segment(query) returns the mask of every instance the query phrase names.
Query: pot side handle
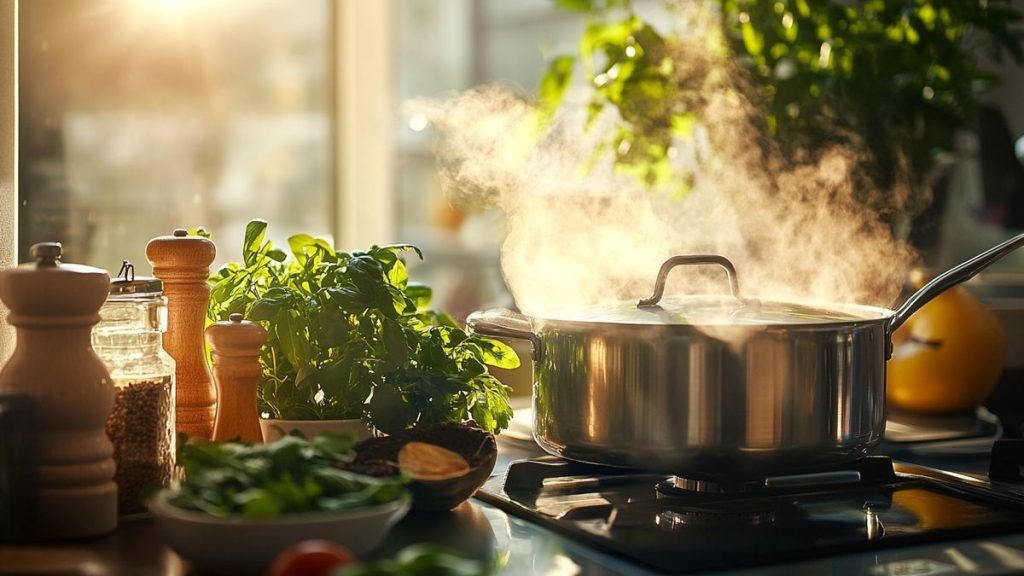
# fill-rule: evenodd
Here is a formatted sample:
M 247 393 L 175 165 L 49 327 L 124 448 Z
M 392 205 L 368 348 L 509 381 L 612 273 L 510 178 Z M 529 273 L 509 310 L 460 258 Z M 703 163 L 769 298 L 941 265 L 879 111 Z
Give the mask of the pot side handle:
M 899 328 L 911 315 L 933 299 L 947 290 L 973 277 L 991 264 L 1024 245 L 1024 234 L 1020 234 L 952 268 L 938 276 L 912 295 L 893 315 L 889 323 L 889 330 L 890 334 Z
M 532 331 L 532 323 L 529 317 L 510 310 L 501 308 L 475 312 L 469 315 L 466 320 L 468 330 L 473 333 L 488 337 L 528 340 L 532 343 L 532 355 L 535 362 L 540 362 L 543 356 L 543 344 L 539 336 Z

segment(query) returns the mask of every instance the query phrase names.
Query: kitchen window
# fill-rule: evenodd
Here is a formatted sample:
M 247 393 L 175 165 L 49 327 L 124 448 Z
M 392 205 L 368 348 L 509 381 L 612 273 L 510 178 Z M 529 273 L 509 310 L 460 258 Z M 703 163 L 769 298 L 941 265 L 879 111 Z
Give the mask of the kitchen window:
M 494 212 L 467 213 L 449 205 L 440 188 L 432 148 L 436 135 L 421 119 L 401 114 L 403 101 L 418 97 L 435 97 L 497 79 L 530 94 L 545 67 L 544 51 L 564 50 L 575 44 L 583 23 L 577 15 L 557 10 L 550 0 L 409 0 L 382 2 L 311 0 L 297 7 L 286 0 L 230 0 L 212 3 L 195 0 L 46 0 L 20 3 L 19 258 L 24 261 L 33 242 L 62 240 L 66 259 L 117 270 L 126 258 L 146 269 L 145 242 L 178 226 L 204 225 L 219 246 L 218 264 L 239 258 L 243 227 L 250 218 L 265 217 L 277 244 L 298 231 L 323 235 L 345 248 L 400 241 L 416 243 L 427 255 L 414 274 L 435 287 L 438 305 L 460 317 L 479 306 L 510 303 L 497 263 L 502 218 Z
M 275 0 L 204 2 L 196 0 L 105 0 L 101 2 L 48 0 L 20 3 L 20 206 L 19 253 L 23 261 L 31 244 L 48 239 L 65 242 L 65 259 L 116 270 L 125 257 L 147 269 L 144 251 L 147 240 L 181 226 L 206 225 L 220 247 L 219 262 L 238 258 L 244 224 L 253 217 L 267 217 L 280 240 L 298 231 L 331 234 L 333 82 L 331 4 L 328 0 L 305 1 L 300 11 L 290 2 Z

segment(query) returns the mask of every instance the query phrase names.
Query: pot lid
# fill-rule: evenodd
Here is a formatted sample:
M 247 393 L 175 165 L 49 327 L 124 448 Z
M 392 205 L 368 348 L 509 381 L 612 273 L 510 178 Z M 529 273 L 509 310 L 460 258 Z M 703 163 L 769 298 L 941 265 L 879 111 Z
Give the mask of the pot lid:
M 670 299 L 663 299 L 654 305 L 639 307 L 635 301 L 623 301 L 583 308 L 533 315 L 546 320 L 639 325 L 785 325 L 830 324 L 880 319 L 891 315 L 891 311 L 878 307 L 845 304 L 821 305 L 720 296 L 697 295 Z
M 890 316 L 892 312 L 883 308 L 855 305 L 813 304 L 763 300 L 741 296 L 736 270 L 732 262 L 723 256 L 711 254 L 673 256 L 664 262 L 658 273 L 652 296 L 636 301 L 623 301 L 587 308 L 537 316 L 552 320 L 617 324 L 650 325 L 698 325 L 735 326 L 831 324 L 880 319 Z M 714 265 L 724 270 L 728 281 L 729 295 L 704 295 L 667 299 L 663 298 L 667 276 L 674 267 L 693 265 Z

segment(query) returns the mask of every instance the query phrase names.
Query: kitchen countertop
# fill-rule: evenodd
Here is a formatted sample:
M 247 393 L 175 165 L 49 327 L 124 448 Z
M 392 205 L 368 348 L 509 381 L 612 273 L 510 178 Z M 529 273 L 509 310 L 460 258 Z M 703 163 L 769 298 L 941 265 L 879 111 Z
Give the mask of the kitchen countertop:
M 470 500 L 449 513 L 414 513 L 406 517 L 388 537 L 375 556 L 391 556 L 406 545 L 429 542 L 445 545 L 465 555 L 502 565 L 499 574 L 569 576 L 575 574 L 650 574 L 636 565 L 576 543 L 478 500 Z M 867 574 L 872 575 L 969 573 L 974 574 L 1001 574 L 1024 571 L 1024 533 L 1001 536 L 877 551 L 719 574 L 755 576 L 806 574 Z M 124 521 L 115 533 L 71 547 L 27 549 L 0 549 L 0 574 L 49 572 L 27 572 L 19 558 L 46 558 L 49 565 L 66 567 L 60 574 L 156 576 L 199 574 L 167 547 L 151 518 Z M 503 439 L 500 443 L 500 456 L 495 472 L 500 472 L 512 460 L 538 454 L 536 448 L 517 440 Z M 985 461 L 976 459 L 961 461 L 961 469 L 977 469 Z
M 428 542 L 445 545 L 463 554 L 503 566 L 499 574 L 569 576 L 576 574 L 651 574 L 635 564 L 584 546 L 474 498 L 448 513 L 412 513 L 400 522 L 373 556 L 388 557 L 409 544 Z M 816 574 L 856 575 L 939 574 L 1000 574 L 1024 572 L 1024 533 L 874 551 L 717 574 L 753 576 Z M 37 548 L 0 548 L 0 574 L 77 574 L 90 575 L 173 576 L 200 574 L 168 548 L 151 517 L 124 521 L 114 533 L 72 546 Z M 540 449 L 531 443 L 504 436 L 499 439 L 499 457 L 494 474 L 502 473 L 510 461 L 540 455 Z M 977 474 L 987 469 L 987 455 L 983 454 L 942 460 L 942 468 Z M 1016 412 L 1002 415 L 1004 423 L 1013 422 L 1006 430 L 1012 436 L 1022 418 Z M 48 572 L 25 569 L 29 560 L 58 568 Z M 913 454 L 898 453 L 900 460 L 914 460 Z M 936 465 L 933 455 L 920 463 Z M 1014 395 L 1019 397 L 1021 389 L 1013 385 Z M 1024 377 L 1013 382 L 1024 384 Z

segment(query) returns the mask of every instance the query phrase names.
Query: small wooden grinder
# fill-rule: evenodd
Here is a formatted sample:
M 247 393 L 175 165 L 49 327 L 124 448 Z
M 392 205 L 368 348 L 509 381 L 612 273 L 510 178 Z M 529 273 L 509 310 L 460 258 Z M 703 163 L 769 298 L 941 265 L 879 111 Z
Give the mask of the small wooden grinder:
M 214 373 L 218 394 L 218 407 L 213 435 L 213 440 L 220 441 L 238 438 L 244 441 L 259 443 L 263 441 L 262 434 L 258 419 L 257 388 L 261 372 L 259 360 L 261 349 L 267 338 L 267 333 L 260 325 L 244 320 L 242 314 L 235 313 L 230 315 L 230 321 L 217 323 L 207 328 L 206 337 L 211 347 Z
M 216 255 L 216 247 L 210 240 L 197 236 L 189 236 L 185 229 L 176 229 L 171 236 L 163 236 L 152 239 L 147 245 L 146 254 L 156 277 L 163 281 L 164 293 L 167 298 L 168 328 L 163 337 L 164 348 L 176 361 L 176 429 L 193 437 L 212 439 L 216 406 L 216 393 L 206 360 L 203 334 L 211 290 L 207 283 L 209 268 Z

